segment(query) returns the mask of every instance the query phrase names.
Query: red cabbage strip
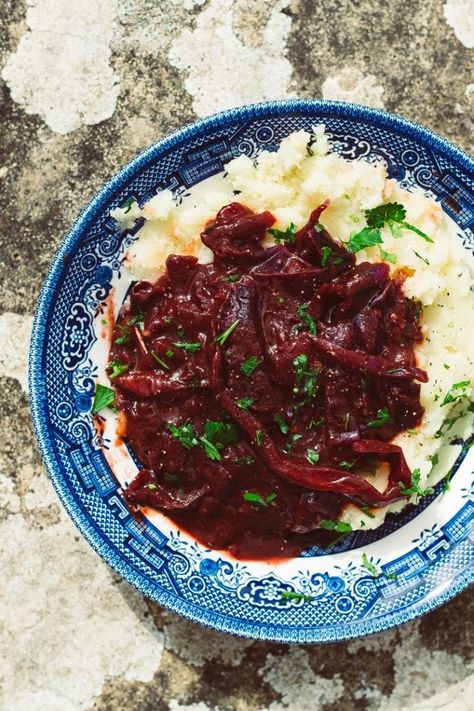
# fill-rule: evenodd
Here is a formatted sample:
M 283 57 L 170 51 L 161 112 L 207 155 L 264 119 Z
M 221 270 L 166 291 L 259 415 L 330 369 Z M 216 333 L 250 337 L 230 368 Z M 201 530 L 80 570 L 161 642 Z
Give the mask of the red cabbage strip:
M 310 337 L 306 336 L 307 341 L 318 353 L 322 360 L 329 362 L 334 362 L 347 369 L 363 371 L 378 376 L 399 379 L 414 379 L 424 383 L 428 382 L 428 376 L 426 372 L 416 367 L 404 366 L 392 362 L 382 357 L 369 354 L 344 348 L 319 337 Z
M 390 466 L 390 484 L 394 487 L 398 487 L 398 482 L 402 482 L 405 486 L 409 486 L 411 481 L 411 471 L 407 463 L 402 450 L 398 445 L 394 445 L 380 440 L 361 440 L 353 443 L 353 451 L 360 454 L 376 455 L 379 459 L 388 461 Z
M 145 469 L 140 471 L 128 487 L 124 493 L 125 498 L 132 504 L 168 510 L 180 510 L 185 509 L 192 505 L 206 493 L 208 489 L 207 485 L 202 487 L 187 494 L 178 495 L 174 492 L 163 488 L 157 483 L 154 474 L 149 470 Z

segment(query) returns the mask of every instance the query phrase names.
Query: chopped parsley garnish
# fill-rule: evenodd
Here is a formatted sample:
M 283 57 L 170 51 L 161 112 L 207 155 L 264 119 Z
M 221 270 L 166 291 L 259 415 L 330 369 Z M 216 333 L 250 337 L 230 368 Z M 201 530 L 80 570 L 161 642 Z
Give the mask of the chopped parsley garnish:
M 106 369 L 112 371 L 108 374 L 110 379 L 114 379 L 129 370 L 129 365 L 122 363 L 118 361 L 112 361 L 107 365 Z
M 145 487 L 146 488 L 152 491 L 157 490 L 157 485 L 153 483 L 148 483 L 150 484 L 146 484 Z
M 273 228 L 266 230 L 274 237 L 276 242 L 279 243 L 283 242 L 287 244 L 294 244 L 296 241 L 295 235 L 297 228 L 294 223 L 290 223 L 290 224 L 285 231 L 280 230 Z
M 106 386 L 99 384 L 97 384 L 94 398 L 92 406 L 92 414 L 97 414 L 101 410 L 113 403 L 115 398 L 115 394 L 114 390 Z
M 450 366 L 448 364 L 444 363 L 443 366 L 445 369 L 449 370 L 450 368 Z
M 170 349 L 168 351 L 167 349 L 165 356 L 166 354 L 166 357 L 170 358 L 174 356 L 174 352 Z
M 327 264 L 332 251 L 331 247 L 327 246 L 323 246 L 321 249 L 321 266 L 324 268 Z
M 426 489 L 422 489 L 420 486 L 421 473 L 419 468 L 412 471 L 411 478 L 411 487 L 405 487 L 403 483 L 399 482 L 400 491 L 403 495 L 408 497 L 414 494 L 421 497 L 427 496 L 433 493 L 434 489 L 431 487 L 427 487 Z
M 424 240 L 432 243 L 434 241 L 431 238 L 416 227 L 405 221 L 406 215 L 406 209 L 400 203 L 386 203 L 371 209 L 365 210 L 365 216 L 367 224 L 370 228 L 381 229 L 384 225 L 388 225 L 394 237 L 400 236 L 400 228 L 412 231 L 423 238 Z
M 118 324 L 117 327 L 122 333 L 122 335 L 117 338 L 114 342 L 119 345 L 120 345 L 124 344 L 128 342 L 130 338 L 130 331 L 128 326 L 125 326 Z
M 322 425 L 324 423 L 325 419 L 324 417 L 320 417 L 318 420 L 312 419 L 310 421 L 308 425 L 308 429 L 316 429 Z
M 228 283 L 230 283 L 235 282 L 239 280 L 241 276 L 240 274 L 233 274 L 223 277 L 221 277 L 221 281 Z
M 295 387 L 293 391 L 295 394 L 299 392 L 301 388 L 306 395 L 306 399 L 304 403 L 313 398 L 316 392 L 319 369 L 313 371 L 307 370 L 308 360 L 308 356 L 303 353 L 296 356 L 293 360 L 293 364 L 295 371 Z
M 255 440 L 258 447 L 262 446 L 263 442 L 263 436 L 264 438 L 263 431 L 259 429 L 258 429 L 255 434 Z
M 281 591 L 280 593 L 282 598 L 288 600 L 294 600 L 295 602 L 299 602 L 303 600 L 305 602 L 311 602 L 313 598 L 310 596 L 300 592 L 288 591 Z
M 289 439 L 287 440 L 283 449 L 284 452 L 289 455 L 291 453 L 293 446 L 295 442 L 302 438 L 302 434 L 295 433 L 290 435 Z
M 437 452 L 435 454 L 430 457 L 430 459 L 432 467 L 433 469 L 439 462 L 439 456 Z
M 237 327 L 240 322 L 240 319 L 237 319 L 232 325 L 223 332 L 216 337 L 215 340 L 221 346 L 225 344 L 225 343 L 229 337 Z
M 347 533 L 353 531 L 351 524 L 347 523 L 343 521 L 337 520 L 322 519 L 319 524 L 320 527 L 329 530 L 333 530 L 340 533 Z
M 380 573 L 377 569 L 369 560 L 366 554 L 364 552 L 362 555 L 362 565 L 372 574 L 374 578 L 376 578 L 380 577 Z
M 315 223 L 313 227 L 314 229 L 317 233 L 321 233 L 324 229 L 324 227 L 321 223 L 317 222 L 318 223 Z
M 204 434 L 199 439 L 208 458 L 215 461 L 220 461 L 222 458 L 219 450 L 224 449 L 227 445 L 236 441 L 239 437 L 236 427 L 230 423 L 225 423 L 218 421 L 209 421 L 204 424 Z
M 354 253 L 371 246 L 382 243 L 382 239 L 379 230 L 373 229 L 369 227 L 365 227 L 359 232 L 351 236 L 347 244 L 347 248 L 349 252 Z
M 167 370 L 169 370 L 169 366 L 156 352 L 152 350 L 150 352 L 152 356 L 158 363 L 161 367 Z
M 254 403 L 254 399 L 252 398 L 240 398 L 242 399 L 238 399 L 235 401 L 237 405 L 240 409 L 246 410 Z
M 246 376 L 250 376 L 256 369 L 261 363 L 261 359 L 256 356 L 250 356 L 246 361 L 242 362 L 240 367 L 242 371 Z
M 377 410 L 377 418 L 366 423 L 368 427 L 376 428 L 381 427 L 391 421 L 391 417 L 387 408 L 387 407 Z
M 283 434 L 288 434 L 289 430 L 289 428 L 287 424 L 283 418 L 280 414 L 274 414 L 274 419 L 278 426 L 280 430 Z
M 430 266 L 430 262 L 424 257 L 414 250 L 413 251 L 416 257 L 423 261 L 426 265 Z
M 137 326 L 140 330 L 144 330 L 144 323 L 145 317 L 143 312 L 139 311 L 137 314 L 130 319 L 129 324 L 133 326 Z
M 168 428 L 172 436 L 180 442 L 185 448 L 190 449 L 198 445 L 198 441 L 195 435 L 194 428 L 191 423 L 186 423 L 180 427 L 173 424 L 168 424 Z
M 314 450 L 312 449 L 307 449 L 306 452 L 306 459 L 313 465 L 317 464 L 320 458 L 320 454 Z
M 308 312 L 309 303 L 303 303 L 298 306 L 297 310 L 297 314 L 305 326 L 307 331 L 312 335 L 317 335 L 317 329 L 316 324 L 312 316 Z
M 272 503 L 276 499 L 277 495 L 274 491 L 266 497 L 262 497 L 259 493 L 247 491 L 242 494 L 244 500 L 254 504 L 258 504 L 262 506 L 267 506 Z
M 126 213 L 130 212 L 131 208 L 135 201 L 134 198 L 129 198 L 122 204 L 121 208 L 123 211 L 125 215 Z
M 387 252 L 380 246 L 379 245 L 379 250 L 381 258 L 382 259 L 389 262 L 393 264 L 397 264 L 397 258 L 396 254 L 391 253 Z
M 459 401 L 467 396 L 466 389 L 471 386 L 470 380 L 464 380 L 456 383 L 452 385 L 450 389 L 446 394 L 443 400 L 440 405 L 440 408 L 450 403 Z
M 339 463 L 339 467 L 348 470 L 352 469 L 356 462 L 355 460 L 349 461 L 344 460 L 340 462 Z
M 240 465 L 250 466 L 254 464 L 255 462 L 254 458 L 247 456 L 249 457 L 244 457 L 238 458 L 233 460 L 233 463 Z
M 375 515 L 371 513 L 369 506 L 366 504 L 361 506 L 361 509 L 364 514 L 370 518 L 375 518 Z
M 201 348 L 202 344 L 201 342 L 174 342 L 173 344 L 174 346 L 183 350 L 191 352 L 195 352 Z

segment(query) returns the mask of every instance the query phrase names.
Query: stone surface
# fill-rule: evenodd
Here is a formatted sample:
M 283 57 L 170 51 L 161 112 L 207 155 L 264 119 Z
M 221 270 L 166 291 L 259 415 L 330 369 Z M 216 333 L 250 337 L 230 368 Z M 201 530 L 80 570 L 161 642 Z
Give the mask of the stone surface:
M 403 114 L 443 134 L 467 150 L 471 149 L 473 92 L 472 59 L 474 9 L 471 0 L 393 0 L 389 3 L 295 0 L 164 0 L 158 3 L 153 0 L 3 0 L 0 10 L 0 146 L 0 252 L 0 360 L 2 444 L 0 448 L 0 563 L 3 575 L 0 597 L 2 623 L 0 708 L 9 710 L 184 711 L 282 711 L 395 710 L 406 708 L 422 711 L 471 709 L 474 686 L 472 622 L 474 599 L 469 590 L 421 620 L 370 638 L 322 647 L 274 645 L 229 637 L 194 625 L 150 603 L 113 575 L 81 538 L 61 508 L 41 466 L 32 431 L 25 392 L 28 333 L 37 295 L 53 254 L 71 221 L 108 176 L 149 143 L 198 116 L 247 101 L 292 96 L 323 97 L 361 101 Z

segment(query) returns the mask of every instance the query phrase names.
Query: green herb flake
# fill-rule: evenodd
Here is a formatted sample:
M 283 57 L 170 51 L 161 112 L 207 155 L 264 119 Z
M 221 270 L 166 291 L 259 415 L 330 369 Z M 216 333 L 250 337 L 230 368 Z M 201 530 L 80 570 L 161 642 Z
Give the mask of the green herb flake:
M 306 452 L 306 458 L 309 462 L 310 464 L 314 465 L 318 462 L 320 458 L 320 454 L 313 449 L 307 449 Z
M 202 344 L 201 342 L 175 342 L 172 344 L 176 347 L 189 352 L 195 352 L 199 350 L 201 348 Z
M 303 303 L 298 306 L 297 310 L 297 314 L 305 326 L 307 331 L 312 335 L 317 335 L 317 329 L 316 324 L 313 317 L 308 312 L 309 303 Z
M 303 601 L 310 603 L 313 599 L 312 597 L 306 594 L 300 592 L 288 591 L 285 590 L 280 592 L 282 599 L 287 600 L 291 600 L 297 602 Z
M 145 317 L 143 311 L 139 311 L 130 319 L 129 323 L 130 325 L 135 326 L 142 330 L 144 329 L 144 325 Z
M 262 361 L 256 356 L 250 356 L 246 361 L 242 362 L 240 367 L 242 371 L 246 376 L 250 376 L 260 365 Z
M 252 398 L 240 398 L 242 399 L 238 399 L 235 401 L 237 406 L 241 409 L 246 410 L 254 403 L 254 399 Z
M 274 492 L 270 494 L 265 498 L 260 495 L 259 493 L 255 492 L 245 491 L 242 495 L 244 500 L 254 504 L 257 504 L 265 507 L 274 502 L 277 496 L 278 495 Z
M 379 250 L 381 258 L 382 259 L 393 264 L 397 264 L 397 258 L 396 254 L 391 253 L 387 252 L 381 247 L 379 245 Z
M 444 363 L 443 366 L 445 369 L 449 370 L 450 368 L 450 366 L 448 364 Z
M 347 533 L 352 532 L 352 525 L 343 521 L 337 520 L 322 519 L 319 523 L 319 526 L 327 530 L 332 530 L 336 531 L 340 533 Z
M 232 325 L 223 332 L 220 334 L 215 338 L 215 342 L 222 346 L 223 346 L 229 337 L 237 327 L 240 322 L 240 319 L 237 319 Z
M 285 231 L 280 230 L 273 228 L 267 230 L 275 239 L 277 243 L 295 244 L 296 240 L 295 234 L 297 229 L 296 225 L 294 223 L 290 223 L 290 224 Z
M 222 458 L 220 453 L 216 446 L 205 436 L 198 437 L 203 447 L 205 453 L 208 458 L 214 461 L 220 461 Z
M 323 246 L 321 249 L 321 265 L 324 269 L 328 263 L 328 261 L 332 252 L 332 251 L 331 247 L 327 246 Z
M 114 379 L 129 370 L 129 365 L 122 363 L 119 361 L 112 361 L 107 365 L 106 369 L 112 371 L 108 374 L 110 379 Z
M 145 487 L 146 488 L 152 491 L 154 491 L 158 489 L 157 485 L 153 483 L 148 483 L 150 484 L 146 484 Z
M 437 452 L 435 454 L 430 457 L 430 459 L 432 467 L 433 469 L 439 462 L 439 456 Z
M 468 396 L 465 390 L 471 386 L 470 380 L 465 380 L 453 384 L 450 389 L 446 394 L 443 400 L 440 405 L 440 408 L 450 403 L 456 402 L 461 400 Z
M 92 414 L 96 414 L 101 410 L 111 405 L 115 398 L 115 394 L 114 390 L 106 386 L 99 384 L 97 384 L 91 412 Z
M 409 497 L 414 494 L 421 497 L 427 496 L 433 493 L 434 489 L 431 487 L 427 487 L 426 489 L 422 489 L 420 486 L 421 473 L 419 468 L 412 471 L 411 478 L 411 483 L 410 487 L 406 487 L 402 482 L 399 482 L 400 493 L 405 496 Z
M 108 320 L 103 318 L 100 321 L 102 325 L 108 325 Z
M 324 228 L 324 226 L 318 222 L 313 226 L 313 227 L 316 232 L 319 233 L 323 232 Z
M 152 350 L 150 352 L 152 356 L 160 366 L 166 370 L 169 370 L 169 366 L 156 352 Z
M 174 352 L 170 349 L 168 349 L 165 354 L 167 358 L 170 358 L 174 356 Z
M 365 210 L 365 215 L 368 227 L 379 229 L 386 225 L 390 228 L 394 237 L 401 236 L 401 228 L 412 231 L 424 239 L 425 241 L 433 243 L 431 238 L 413 225 L 405 221 L 406 213 L 406 209 L 400 203 L 386 203 L 371 209 Z
M 289 430 L 289 428 L 287 424 L 283 418 L 280 414 L 274 414 L 274 419 L 278 426 L 280 430 L 283 434 L 288 434 Z
M 387 408 L 387 407 L 377 410 L 377 415 L 376 419 L 367 422 L 367 426 L 372 428 L 376 428 L 381 427 L 391 421 L 391 417 Z
M 279 296 L 277 300 L 280 305 L 285 303 L 286 300 L 285 299 L 283 296 Z
M 355 253 L 368 247 L 370 247 L 383 242 L 379 231 L 366 226 L 359 232 L 351 236 L 347 244 L 348 252 Z
M 134 198 L 129 198 L 122 204 L 121 209 L 123 210 L 124 214 L 126 214 L 130 211 L 132 206 L 135 202 Z
M 263 431 L 259 429 L 257 429 L 255 435 L 255 441 L 257 445 L 257 446 L 261 447 L 263 443 L 263 437 L 264 439 Z
M 289 438 L 286 442 L 283 448 L 284 452 L 289 455 L 290 454 L 295 443 L 297 441 L 302 438 L 302 435 L 297 433 L 293 433 L 295 434 L 291 434 Z
M 198 441 L 195 435 L 194 428 L 191 423 L 186 423 L 180 427 L 170 423 L 168 424 L 168 428 L 172 436 L 180 442 L 185 448 L 190 449 L 198 445 Z
M 345 460 L 339 462 L 338 466 L 346 470 L 349 470 L 353 468 L 356 462 L 356 460 L 349 461 Z
M 380 573 L 377 569 L 369 560 L 366 554 L 364 552 L 362 555 L 362 563 L 363 567 L 367 569 L 371 574 L 374 578 L 376 578 L 380 577 Z
M 373 519 L 375 516 L 371 511 L 368 505 L 362 505 L 361 508 L 362 512 L 368 517 Z
M 413 252 L 417 258 L 418 258 L 422 261 L 427 265 L 430 266 L 430 262 L 424 257 L 414 250 L 413 251 Z
M 320 417 L 318 420 L 312 419 L 310 421 L 308 425 L 308 429 L 316 429 L 318 428 L 324 423 L 325 419 L 324 417 Z
M 233 274 L 223 277 L 221 277 L 221 281 L 228 283 L 232 283 L 237 281 L 241 278 L 241 274 Z

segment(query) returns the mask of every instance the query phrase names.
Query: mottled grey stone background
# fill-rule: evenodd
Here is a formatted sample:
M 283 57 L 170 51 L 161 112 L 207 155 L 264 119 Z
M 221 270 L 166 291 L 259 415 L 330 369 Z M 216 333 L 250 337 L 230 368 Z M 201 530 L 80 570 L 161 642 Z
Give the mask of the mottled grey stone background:
M 337 98 L 358 101 L 400 113 L 436 130 L 468 151 L 472 146 L 474 0 L 319 0 L 2 0 L 0 7 L 0 249 L 0 379 L 1 385 L 0 512 L 1 618 L 0 708 L 15 711 L 121 711 L 241 711 L 254 710 L 333 711 L 359 709 L 474 710 L 473 616 L 474 598 L 469 591 L 421 620 L 375 637 L 324 647 L 291 647 L 250 642 L 208 631 L 156 607 L 115 577 L 85 544 L 60 507 L 40 463 L 33 438 L 26 395 L 26 354 L 31 318 L 47 266 L 72 220 L 106 178 L 142 148 L 188 121 L 222 108 L 251 101 L 295 96 Z

